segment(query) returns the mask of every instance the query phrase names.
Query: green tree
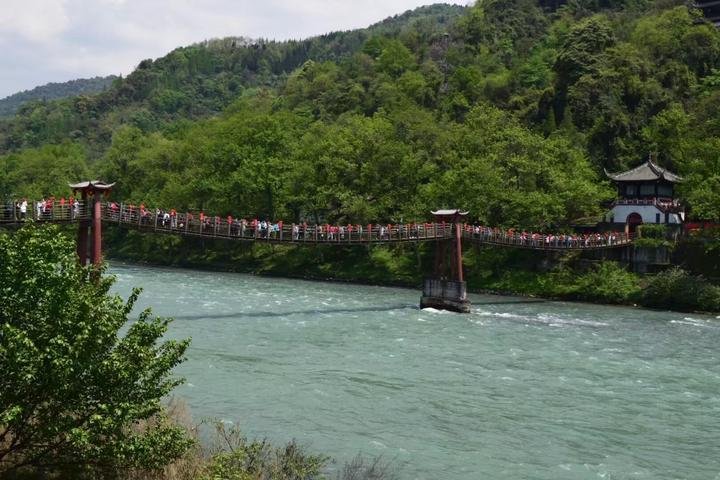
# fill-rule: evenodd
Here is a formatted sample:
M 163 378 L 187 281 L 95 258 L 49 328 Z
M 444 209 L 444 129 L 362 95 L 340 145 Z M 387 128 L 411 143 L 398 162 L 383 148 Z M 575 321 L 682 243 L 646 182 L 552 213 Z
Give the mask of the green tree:
M 415 57 L 409 49 L 398 40 L 388 40 L 385 44 L 381 54 L 377 60 L 379 69 L 384 72 L 396 77 L 415 66 Z
M 560 50 L 554 67 L 558 77 L 560 86 L 572 85 L 581 75 L 588 72 L 598 59 L 600 54 L 607 48 L 613 44 L 615 40 L 613 31 L 609 23 L 604 16 L 597 15 L 582 21 L 571 28 Z
M 9 197 L 18 198 L 22 196 L 31 199 L 38 199 L 50 195 L 60 195 L 68 192 L 68 183 L 73 183 L 87 176 L 88 169 L 85 159 L 85 151 L 82 146 L 76 143 L 65 142 L 58 145 L 45 145 L 36 149 L 27 149 L 17 153 L 0 156 L 0 170 L 4 178 L 0 181 L 0 198 L 5 199 Z
M 136 289 L 126 302 L 108 294 L 113 279 L 104 277 L 97 282 L 87 282 L 88 270 L 78 265 L 73 244 L 57 227 L 43 228 L 28 226 L 13 234 L 0 234 L 0 418 L 0 474 L 30 468 L 46 473 L 74 471 L 76 476 L 84 472 L 96 477 L 125 468 L 158 468 L 181 456 L 191 444 L 183 429 L 168 423 L 162 415 L 161 399 L 182 381 L 171 376 L 172 369 L 182 361 L 188 341 L 159 342 L 170 320 L 151 317 L 149 310 L 142 312 L 137 320 L 130 323 L 124 335 L 119 332 L 126 324 L 139 293 Z

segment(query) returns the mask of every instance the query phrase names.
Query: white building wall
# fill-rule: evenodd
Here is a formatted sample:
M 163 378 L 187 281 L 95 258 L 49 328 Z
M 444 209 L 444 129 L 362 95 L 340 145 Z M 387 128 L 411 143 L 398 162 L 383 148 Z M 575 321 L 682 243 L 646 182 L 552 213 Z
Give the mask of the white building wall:
M 660 213 L 660 223 L 665 223 L 665 213 L 653 205 L 617 205 L 609 212 L 608 217 L 612 216 L 615 223 L 626 223 L 628 216 L 633 213 L 637 213 L 642 217 L 643 223 L 656 223 L 656 215 Z M 669 214 L 669 224 L 679 224 L 683 222 L 680 214 L 674 213 Z

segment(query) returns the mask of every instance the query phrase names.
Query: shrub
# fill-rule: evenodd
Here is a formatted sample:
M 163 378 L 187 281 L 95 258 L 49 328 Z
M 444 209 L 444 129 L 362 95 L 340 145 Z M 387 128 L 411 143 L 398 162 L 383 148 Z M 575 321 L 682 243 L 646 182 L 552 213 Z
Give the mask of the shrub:
M 645 287 L 641 292 L 639 300 L 642 305 L 650 307 L 678 310 L 687 310 L 720 311 L 720 287 L 712 285 L 702 277 L 692 275 L 678 266 L 649 278 Z
M 664 239 L 666 238 L 668 230 L 664 224 L 644 224 L 639 226 L 639 230 L 641 237 L 645 238 Z
M 644 224 L 639 227 L 639 238 L 635 239 L 634 244 L 639 247 L 670 247 L 674 244 L 669 239 L 669 231 L 666 225 L 662 224 Z
M 593 265 L 588 272 L 580 273 L 564 265 L 554 272 L 550 273 L 544 283 L 551 296 L 557 296 L 579 300 L 618 304 L 627 303 L 636 295 L 640 288 L 638 277 L 634 274 L 624 269 L 615 262 L 607 261 Z
M 308 453 L 294 441 L 290 442 L 283 447 L 274 447 L 265 440 L 248 441 L 239 428 L 233 426 L 228 428 L 221 422 L 215 422 L 216 438 L 220 443 L 217 447 L 215 452 L 209 460 L 204 473 L 199 480 L 309 480 L 321 478 L 321 471 L 328 461 L 327 457 L 320 455 L 313 455 Z
M 626 303 L 632 299 L 636 295 L 640 288 L 638 276 L 626 270 L 614 262 L 607 261 L 596 265 L 589 271 L 578 278 L 577 285 L 577 291 L 578 297 L 584 300 L 597 301 L 605 303 Z

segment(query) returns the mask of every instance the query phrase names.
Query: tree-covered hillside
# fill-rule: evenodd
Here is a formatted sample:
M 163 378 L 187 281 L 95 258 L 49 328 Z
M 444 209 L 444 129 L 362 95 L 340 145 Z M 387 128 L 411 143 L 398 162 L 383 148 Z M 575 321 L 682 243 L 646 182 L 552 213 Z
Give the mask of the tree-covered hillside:
M 254 88 L 275 88 L 283 84 L 289 73 L 307 61 L 340 61 L 358 52 L 367 40 L 376 36 L 402 37 L 409 43 L 428 46 L 432 39 L 448 31 L 449 26 L 465 11 L 464 7 L 448 5 L 433 5 L 406 12 L 363 29 L 332 33 L 307 39 L 280 42 L 262 39 L 255 40 L 241 37 L 208 40 L 194 45 L 179 48 L 156 60 L 142 60 L 136 70 L 126 77 L 117 81 L 106 91 L 99 95 L 77 97 L 63 101 L 35 104 L 25 109 L 16 118 L 0 123 L 0 153 L 69 140 L 81 142 L 88 147 L 91 161 L 98 158 L 109 144 L 113 133 L 121 125 L 133 125 L 146 132 L 155 131 L 168 127 L 179 120 L 201 118 L 217 114 L 239 97 L 253 93 Z
M 100 95 L 38 105 L 1 124 L 0 195 L 55 193 L 84 169 L 118 183 L 117 197 L 185 208 L 203 208 L 219 214 L 266 215 L 274 218 L 361 221 L 423 217 L 429 209 L 445 206 L 468 208 L 475 219 L 500 225 L 540 228 L 566 226 L 577 219 L 599 214 L 603 203 L 614 195 L 602 172 L 634 166 L 655 151 L 660 163 L 687 177 L 682 191 L 696 218 L 720 219 L 720 33 L 683 2 L 663 0 L 576 0 L 564 5 L 528 0 L 485 0 L 468 9 L 444 6 L 425 7 L 360 31 L 337 33 L 298 42 L 251 42 L 237 38 L 213 41 L 176 50 L 159 60 L 142 62 L 136 71 Z M 58 168 L 53 174 L 38 171 Z
M 54 100 L 81 95 L 90 95 L 104 91 L 112 85 L 113 81 L 118 78 L 113 75 L 105 77 L 95 77 L 87 79 L 78 79 L 60 83 L 51 83 L 13 94 L 0 100 L 0 118 L 12 116 L 23 106 L 30 102 Z

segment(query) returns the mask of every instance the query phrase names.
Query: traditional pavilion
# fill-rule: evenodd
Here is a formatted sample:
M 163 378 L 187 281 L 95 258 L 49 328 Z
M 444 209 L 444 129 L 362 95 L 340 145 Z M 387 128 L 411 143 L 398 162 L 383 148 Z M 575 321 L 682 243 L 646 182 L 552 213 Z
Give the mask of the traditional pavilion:
M 638 225 L 645 223 L 658 224 L 682 224 L 685 218 L 684 208 L 675 196 L 675 185 L 683 181 L 681 177 L 659 166 L 650 159 L 641 165 L 628 171 L 612 174 L 606 171 L 606 175 L 616 184 L 618 191 L 618 198 L 612 203 L 612 208 L 607 217 L 608 222 L 624 228 L 628 232 L 634 232 Z

